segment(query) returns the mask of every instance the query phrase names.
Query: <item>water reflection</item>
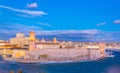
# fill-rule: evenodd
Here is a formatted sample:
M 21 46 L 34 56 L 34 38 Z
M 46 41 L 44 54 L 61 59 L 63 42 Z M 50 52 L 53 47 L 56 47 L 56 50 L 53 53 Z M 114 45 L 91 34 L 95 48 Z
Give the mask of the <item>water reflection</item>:
M 120 73 L 120 66 L 118 65 L 114 65 L 110 67 L 104 72 L 107 73 Z
M 22 73 L 24 72 L 22 70 L 18 70 L 17 73 Z M 12 70 L 8 73 L 16 73 L 14 70 Z M 37 72 L 40 73 L 47 73 L 45 72 Z M 27 73 L 28 73 L 28 72 L 27 71 Z

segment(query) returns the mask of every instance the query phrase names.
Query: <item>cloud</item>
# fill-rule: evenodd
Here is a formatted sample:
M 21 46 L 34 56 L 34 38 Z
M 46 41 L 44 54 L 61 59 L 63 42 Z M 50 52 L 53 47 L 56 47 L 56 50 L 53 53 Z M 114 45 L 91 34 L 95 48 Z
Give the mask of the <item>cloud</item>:
M 4 29 L 0 29 L 0 33 L 9 34 L 10 34 L 8 30 Z
M 0 24 L 0 33 L 9 34 L 14 34 L 18 32 L 20 32 L 29 33 L 27 32 L 34 30 L 32 31 L 37 31 L 42 29 L 42 28 L 38 26 L 32 25 L 31 26 L 29 25 L 21 24 L 16 23 L 12 24 L 8 25 L 10 24 Z M 3 27 L 3 25 L 4 25 L 4 26 Z
M 37 31 L 35 32 L 39 35 L 53 35 L 66 34 L 96 34 L 100 32 L 101 31 L 96 29 L 92 29 L 90 30 L 56 30 L 44 31 L 46 30 Z
M 35 2 L 33 3 L 31 3 L 26 6 L 28 8 L 37 8 L 38 6 L 39 5 Z
M 0 32 L 0 33 L 4 33 L 5 31 L 5 34 L 14 34 L 18 32 L 21 32 L 28 33 L 28 32 L 33 30 L 34 31 L 39 35 L 53 35 L 66 34 L 95 34 L 99 33 L 99 30 L 95 29 L 85 30 L 42 30 L 41 26 L 35 25 L 28 25 L 16 23 L 9 24 L 7 23 L 3 23 L 5 24 L 0 24 L 0 29 L 1 27 Z M 44 24 L 41 25 L 50 26 L 49 24 L 42 23 Z
M 103 22 L 96 25 L 97 26 L 102 26 L 106 24 L 106 22 Z
M 120 24 L 120 20 L 116 20 L 115 19 L 114 24 Z
M 13 11 L 24 14 L 32 16 L 38 16 L 45 15 L 48 14 L 42 11 L 34 11 L 26 10 L 18 9 L 7 6 L 0 5 L 0 8 L 3 8 Z
M 81 30 L 80 33 L 92 34 L 98 34 L 96 33 L 100 32 L 100 30 L 94 29 L 90 30 Z

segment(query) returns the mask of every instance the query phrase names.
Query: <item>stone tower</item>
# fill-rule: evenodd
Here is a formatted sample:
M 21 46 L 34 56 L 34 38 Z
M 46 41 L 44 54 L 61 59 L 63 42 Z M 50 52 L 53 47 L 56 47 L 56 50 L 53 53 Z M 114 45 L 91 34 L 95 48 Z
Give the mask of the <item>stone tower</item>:
M 53 38 L 53 43 L 57 43 L 57 39 L 55 38 Z
M 32 30 L 29 34 L 29 50 L 35 50 L 35 32 L 33 31 Z

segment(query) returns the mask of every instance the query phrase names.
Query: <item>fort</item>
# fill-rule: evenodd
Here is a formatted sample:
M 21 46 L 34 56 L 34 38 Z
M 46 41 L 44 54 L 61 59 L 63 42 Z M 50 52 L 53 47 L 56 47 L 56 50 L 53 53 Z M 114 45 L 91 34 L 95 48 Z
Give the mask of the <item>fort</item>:
M 32 31 L 29 33 L 29 37 L 24 37 L 26 36 L 22 33 L 17 33 L 15 38 L 11 38 L 10 41 L 11 42 L 1 41 L 0 44 L 0 54 L 5 60 L 10 61 L 20 62 L 25 63 L 48 62 L 59 62 L 76 61 L 91 60 L 95 60 L 103 58 L 106 56 L 105 51 L 106 47 L 109 47 L 110 49 L 110 45 L 107 44 L 109 43 L 101 42 L 86 42 L 88 43 L 82 42 L 61 42 L 57 41 L 57 38 L 53 38 L 53 41 L 50 41 L 48 42 L 43 39 L 40 41 L 35 37 L 35 33 L 36 32 Z

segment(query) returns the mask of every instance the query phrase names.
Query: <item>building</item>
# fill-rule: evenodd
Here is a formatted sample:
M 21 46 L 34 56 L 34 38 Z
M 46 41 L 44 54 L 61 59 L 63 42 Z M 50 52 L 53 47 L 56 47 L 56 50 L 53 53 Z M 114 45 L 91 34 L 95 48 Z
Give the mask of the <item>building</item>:
M 53 43 L 57 43 L 57 39 L 55 38 L 53 38 Z
M 42 38 L 41 42 L 45 43 L 46 42 L 44 38 Z
M 90 59 L 97 58 L 101 58 L 105 57 L 105 43 L 100 43 L 97 45 L 90 45 L 86 46 L 86 47 L 88 51 L 88 53 L 90 57 Z
M 40 42 L 42 43 L 36 43 L 36 48 L 39 49 L 59 49 L 60 48 L 60 44 L 58 43 L 44 43 Z
M 9 43 L 11 42 L 7 42 L 3 41 L 4 42 L 0 42 L 0 55 L 3 57 L 8 57 L 12 56 L 12 50 L 13 48 L 17 48 L 17 45 L 13 45 Z
M 26 36 L 25 35 L 24 33 L 16 33 L 16 37 L 18 38 L 22 38 Z
M 26 54 L 26 50 L 24 50 L 14 49 L 12 54 L 12 58 L 24 58 Z
M 96 45 L 89 45 L 87 46 L 86 46 L 88 53 L 89 59 L 93 59 L 92 60 L 94 59 L 101 58 L 100 49 L 100 47 Z
M 25 34 L 21 33 L 17 33 L 15 38 L 11 38 L 10 40 L 10 44 L 18 45 L 19 47 L 23 48 L 25 46 L 23 45 L 28 45 L 29 44 L 29 40 L 28 37 L 25 37 Z
M 10 44 L 10 42 L 0 42 L 0 49 L 9 49 L 17 47 L 17 45 Z

